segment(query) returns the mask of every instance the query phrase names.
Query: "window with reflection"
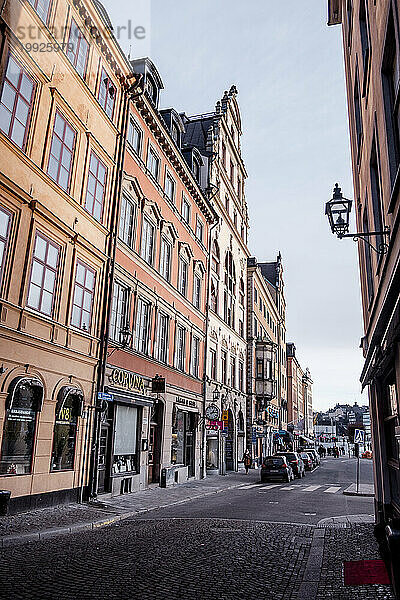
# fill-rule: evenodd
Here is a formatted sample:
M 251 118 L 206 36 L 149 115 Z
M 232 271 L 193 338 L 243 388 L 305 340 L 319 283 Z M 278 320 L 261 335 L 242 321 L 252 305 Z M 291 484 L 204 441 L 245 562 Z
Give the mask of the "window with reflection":
M 23 475 L 31 473 L 37 417 L 37 412 L 41 410 L 43 399 L 43 385 L 39 380 L 31 378 L 17 378 L 10 385 L 7 399 L 0 458 L 0 474 L 17 475 Z
M 75 388 L 71 388 L 63 387 L 59 393 L 56 407 L 51 464 L 51 471 L 72 470 L 74 465 L 78 418 L 80 416 L 83 399 L 82 392 Z

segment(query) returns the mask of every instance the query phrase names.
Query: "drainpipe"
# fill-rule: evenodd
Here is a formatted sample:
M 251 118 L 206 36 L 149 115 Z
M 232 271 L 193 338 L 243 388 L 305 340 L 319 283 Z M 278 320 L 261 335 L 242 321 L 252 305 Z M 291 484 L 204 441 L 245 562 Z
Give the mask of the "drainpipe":
M 104 391 L 105 376 L 109 343 L 109 323 L 111 314 L 117 241 L 119 206 L 122 187 L 124 167 L 124 161 L 129 114 L 129 103 L 144 92 L 140 86 L 142 78 L 138 77 L 135 83 L 125 90 L 122 111 L 122 126 L 120 135 L 117 159 L 118 171 L 116 175 L 116 183 L 113 196 L 109 243 L 109 249 L 104 284 L 105 292 L 103 300 L 101 326 L 99 361 L 97 381 L 97 391 L 95 401 L 95 408 L 92 450 L 92 458 L 90 478 L 91 483 L 90 490 L 90 498 L 96 498 L 98 491 L 98 475 L 99 457 L 102 402 L 98 400 L 97 393 Z

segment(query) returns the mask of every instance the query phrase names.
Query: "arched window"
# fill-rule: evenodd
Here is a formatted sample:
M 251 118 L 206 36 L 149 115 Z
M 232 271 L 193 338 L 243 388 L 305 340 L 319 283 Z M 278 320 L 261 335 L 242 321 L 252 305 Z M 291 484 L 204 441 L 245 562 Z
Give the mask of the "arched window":
M 236 281 L 236 275 L 232 252 L 228 251 L 226 254 L 225 263 L 225 281 L 224 304 L 224 319 L 229 326 L 234 327 L 235 323 L 235 303 Z
M 212 262 L 211 266 L 213 271 L 218 275 L 219 275 L 220 258 L 220 253 L 219 246 L 216 240 L 215 239 L 212 248 Z
M 75 449 L 78 418 L 81 413 L 83 401 L 82 392 L 76 388 L 68 387 L 63 387 L 58 394 L 56 408 L 51 465 L 51 471 L 72 470 L 74 466 Z
M 41 411 L 43 399 L 43 386 L 39 379 L 28 377 L 18 377 L 12 381 L 9 388 L 7 400 L 0 459 L 0 474 L 7 474 L 22 475 L 31 473 L 37 417 L 37 412 Z
M 218 314 L 218 288 L 216 283 L 212 280 L 211 283 L 211 308 L 214 312 Z

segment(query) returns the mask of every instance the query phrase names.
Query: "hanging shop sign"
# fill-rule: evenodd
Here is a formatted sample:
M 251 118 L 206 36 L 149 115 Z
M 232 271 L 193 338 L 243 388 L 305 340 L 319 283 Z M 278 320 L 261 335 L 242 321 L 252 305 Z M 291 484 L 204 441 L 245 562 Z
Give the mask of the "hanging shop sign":
M 279 416 L 279 409 L 273 406 L 268 406 L 267 410 L 269 415 L 274 418 L 278 418 Z
M 139 392 L 144 395 L 145 393 L 145 385 L 143 377 L 139 375 L 117 368 L 112 370 L 109 376 L 109 381 L 116 386 L 120 387 L 126 390 Z

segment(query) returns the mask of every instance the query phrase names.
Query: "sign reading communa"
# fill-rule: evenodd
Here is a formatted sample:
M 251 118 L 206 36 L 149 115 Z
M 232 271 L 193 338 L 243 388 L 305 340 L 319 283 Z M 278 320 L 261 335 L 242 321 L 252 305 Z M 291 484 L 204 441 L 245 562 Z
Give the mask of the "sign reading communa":
M 111 371 L 109 375 L 109 381 L 116 386 L 120 387 L 126 390 L 132 391 L 136 391 L 142 394 L 146 393 L 145 392 L 145 386 L 143 378 L 139 375 L 120 369 L 116 368 Z

